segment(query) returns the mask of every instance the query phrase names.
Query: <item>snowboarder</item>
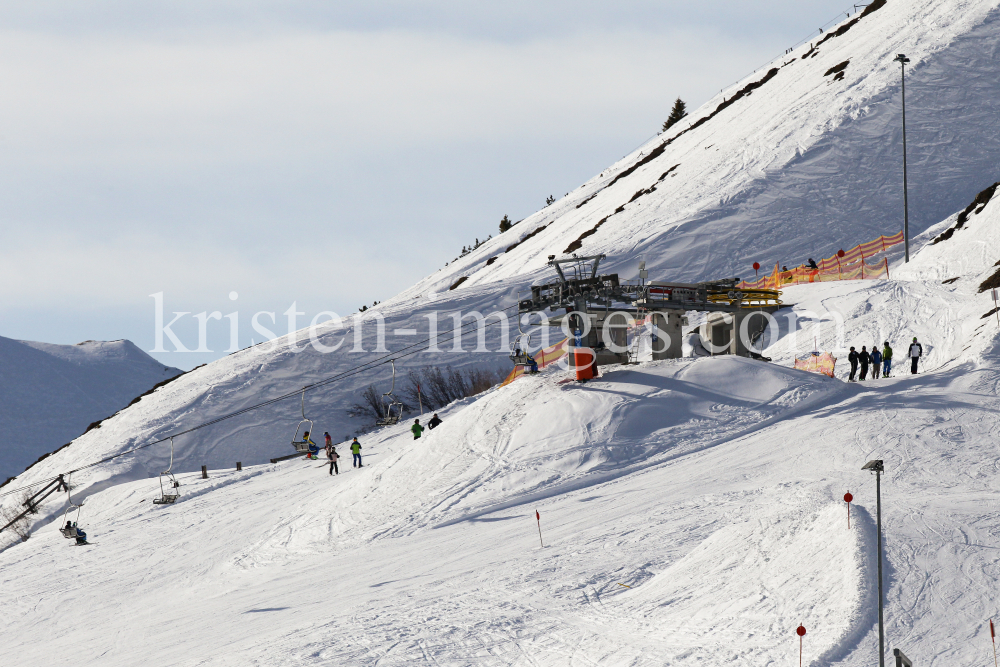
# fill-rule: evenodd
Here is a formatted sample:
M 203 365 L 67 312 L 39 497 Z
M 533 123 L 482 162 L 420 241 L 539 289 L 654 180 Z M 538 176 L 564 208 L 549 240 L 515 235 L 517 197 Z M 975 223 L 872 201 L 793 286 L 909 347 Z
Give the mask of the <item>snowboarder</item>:
M 437 413 L 434 413 L 432 419 L 428 423 L 428 428 L 432 430 L 442 423 L 442 421 L 439 417 Z
M 851 346 L 848 358 L 851 368 L 851 370 L 848 382 L 856 382 L 855 375 L 857 373 L 859 361 L 859 356 L 855 349 L 855 347 Z
M 339 456 L 334 446 L 331 444 L 327 451 L 328 458 L 330 461 L 330 467 L 329 474 L 332 475 L 336 472 L 339 476 L 339 469 L 337 463 Z
M 872 379 L 878 379 L 880 375 L 882 359 L 882 356 L 878 349 L 877 344 L 874 345 L 869 355 L 872 363 Z
M 911 374 L 917 374 L 917 369 L 919 360 L 922 356 L 922 345 L 917 341 L 917 337 L 913 337 L 913 341 L 909 348 L 908 355 L 911 359 Z
M 814 270 L 818 270 L 819 268 L 814 259 L 813 258 L 809 258 L 808 263 L 808 268 Z
M 860 375 L 859 380 L 863 382 L 866 378 L 870 361 L 870 357 L 865 346 L 862 346 L 862 351 L 858 354 L 860 365 Z
M 362 462 L 360 451 L 362 447 L 358 441 L 357 437 L 354 437 L 350 447 L 351 451 L 353 455 L 353 463 L 352 467 L 363 467 Z
M 888 378 L 891 370 L 891 363 L 893 351 L 888 341 L 885 341 L 882 353 L 883 365 L 883 378 Z
M 319 447 L 311 440 L 309 431 L 305 431 L 303 434 L 303 440 L 308 446 L 308 453 L 306 457 L 308 459 L 317 459 L 316 453 L 317 455 Z
M 414 437 L 413 439 L 416 440 L 420 438 L 423 431 L 424 427 L 419 424 L 419 419 L 415 419 L 414 423 L 411 427 L 411 431 Z

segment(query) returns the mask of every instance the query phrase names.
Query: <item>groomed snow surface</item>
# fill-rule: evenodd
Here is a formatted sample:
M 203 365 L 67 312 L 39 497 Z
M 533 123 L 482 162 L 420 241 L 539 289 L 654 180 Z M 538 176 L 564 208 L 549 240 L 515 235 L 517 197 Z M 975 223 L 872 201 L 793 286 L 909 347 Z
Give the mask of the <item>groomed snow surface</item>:
M 992 300 L 978 288 L 1000 268 L 1000 197 L 993 198 L 941 244 L 930 241 L 958 223 L 956 213 L 914 239 L 912 263 L 891 265 L 891 280 L 798 286 L 787 290 L 763 351 L 774 363 L 725 356 L 612 367 L 598 380 L 578 385 L 556 368 L 447 407 L 443 425 L 414 443 L 405 423 L 362 437 L 365 467 L 353 470 L 343 444 L 340 476 L 330 477 L 321 461 L 264 462 L 286 452 L 299 415 L 294 399 L 183 435 L 176 444 L 182 498 L 172 506 L 153 506 L 170 450 L 162 443 L 99 464 L 71 477 L 92 546 L 75 547 L 58 532 L 66 498 L 52 497 L 33 518 L 33 538 L 0 550 L 0 665 L 531 665 L 795 665 L 799 623 L 806 627 L 803 665 L 876 665 L 874 479 L 860 467 L 871 458 L 886 460 L 882 486 L 888 650 L 898 646 L 919 665 L 989 664 L 988 619 L 998 612 L 1000 351 Z M 644 259 L 654 280 L 721 278 L 772 252 L 788 264 L 898 230 L 896 111 L 896 51 L 911 55 L 915 108 L 912 154 L 926 175 L 914 189 L 922 214 L 959 208 L 995 179 L 997 0 L 890 2 L 804 60 L 800 49 L 767 87 L 738 101 L 625 177 L 662 136 L 546 209 L 379 307 L 389 351 L 402 349 L 428 332 L 427 314 L 510 309 L 528 284 L 554 279 L 544 262 L 609 216 L 580 249 L 608 254 L 606 266 L 628 280 Z M 126 451 L 375 360 L 375 326 L 354 323 L 315 332 L 330 354 L 288 338 L 237 353 L 176 379 L 17 477 L 11 490 Z M 386 389 L 389 369 L 384 365 L 308 393 L 306 412 L 337 440 L 360 425 L 343 412 L 369 382 Z M 893 378 L 845 384 L 846 348 L 887 341 L 896 349 Z M 815 346 L 841 356 L 837 379 L 794 371 L 791 362 Z M 492 355 L 450 352 L 447 339 L 441 353 L 409 357 L 402 366 L 478 364 Z M 913 335 L 925 345 L 920 376 L 906 374 L 906 346 Z M 506 346 L 494 328 L 484 342 L 495 358 Z M 823 73 L 850 59 L 843 81 Z M 692 125 L 722 102 L 714 100 L 689 118 Z M 854 493 L 851 530 L 842 496 Z M 539 543 L 534 511 L 540 511 L 544 546 Z

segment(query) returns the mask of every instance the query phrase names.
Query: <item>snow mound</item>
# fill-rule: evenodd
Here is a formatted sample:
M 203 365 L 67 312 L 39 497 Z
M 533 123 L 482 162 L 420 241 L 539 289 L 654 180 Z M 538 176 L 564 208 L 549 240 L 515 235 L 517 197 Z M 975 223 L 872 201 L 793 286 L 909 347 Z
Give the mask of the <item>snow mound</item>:
M 803 498 L 787 487 L 764 490 L 739 522 L 720 528 L 676 563 L 614 601 L 623 614 L 641 623 L 641 631 L 668 648 L 662 657 L 667 661 L 704 662 L 732 661 L 765 664 L 786 660 L 787 647 L 775 642 L 775 633 L 802 625 L 806 626 L 809 655 L 836 659 L 870 627 L 876 596 L 871 594 L 876 540 L 874 526 L 868 514 L 856 511 L 850 532 L 847 528 L 845 506 L 831 504 L 828 498 Z

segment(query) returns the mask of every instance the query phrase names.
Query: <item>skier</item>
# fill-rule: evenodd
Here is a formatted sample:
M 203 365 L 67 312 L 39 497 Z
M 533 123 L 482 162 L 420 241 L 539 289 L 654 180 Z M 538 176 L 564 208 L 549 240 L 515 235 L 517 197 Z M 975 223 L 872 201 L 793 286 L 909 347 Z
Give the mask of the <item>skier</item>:
M 362 462 L 360 451 L 362 447 L 355 436 L 350 446 L 353 456 L 353 463 L 352 467 L 363 467 Z
M 413 439 L 416 440 L 420 438 L 423 431 L 424 427 L 419 424 L 419 419 L 415 419 L 414 423 L 411 427 L 411 431 L 414 437 Z
M 885 341 L 882 353 L 883 365 L 883 378 L 888 378 L 891 370 L 891 363 L 893 351 L 888 341 Z
M 332 445 L 332 439 L 329 433 L 328 432 L 324 432 L 325 444 L 325 448 L 328 452 L 331 447 Z
M 922 356 L 922 345 L 917 341 L 917 337 L 913 337 L 913 341 L 909 348 L 908 354 L 911 359 L 911 374 L 917 374 L 917 369 L 919 360 Z
M 866 378 L 870 361 L 870 357 L 865 346 L 862 346 L 862 350 L 859 354 L 860 370 L 860 375 L 859 379 L 863 382 Z
M 813 258 L 809 258 L 808 263 L 808 268 L 812 270 L 818 270 L 819 268 L 818 266 Z
M 329 474 L 333 475 L 335 471 L 339 476 L 339 469 L 337 463 L 339 456 L 336 451 L 335 446 L 331 444 L 327 451 L 328 458 L 330 461 L 330 467 Z
M 852 345 L 849 352 L 848 359 L 851 367 L 851 371 L 848 382 L 856 382 L 855 375 L 857 373 L 859 361 L 859 356 Z
M 309 431 L 305 431 L 303 434 L 303 440 L 308 446 L 309 451 L 306 457 L 308 459 L 313 459 L 313 460 L 317 458 L 316 454 L 317 454 L 319 449 L 317 445 L 311 440 Z
M 869 355 L 872 363 L 872 379 L 878 379 L 880 375 L 882 356 L 878 349 L 877 345 L 873 345 L 872 350 Z
M 428 428 L 432 430 L 442 423 L 442 421 L 439 417 L 437 413 L 434 413 L 432 419 L 428 423 Z

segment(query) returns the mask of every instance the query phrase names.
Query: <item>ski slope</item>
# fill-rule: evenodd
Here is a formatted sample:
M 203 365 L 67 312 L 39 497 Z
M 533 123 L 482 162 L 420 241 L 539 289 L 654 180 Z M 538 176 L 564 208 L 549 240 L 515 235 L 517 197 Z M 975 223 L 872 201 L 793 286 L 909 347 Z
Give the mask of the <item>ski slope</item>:
M 52 451 L 80 435 L 93 422 L 109 417 L 158 383 L 181 374 L 178 369 L 163 366 L 127 340 L 107 342 L 87 341 L 78 345 L 57 345 L 0 338 L 0 481 L 16 475 L 42 455 Z
M 52 497 L 33 518 L 33 538 L 0 548 L 0 663 L 23 665 L 303 665 L 637 665 L 795 662 L 798 624 L 806 625 L 804 665 L 872 665 L 876 659 L 874 481 L 859 469 L 868 459 L 883 458 L 887 648 L 898 647 L 922 665 L 989 662 L 986 620 L 997 612 L 997 492 L 1000 362 L 993 302 L 980 288 L 1000 272 L 1000 197 L 965 208 L 997 178 L 997 2 L 964 0 L 947 3 L 890 0 L 823 44 L 803 46 L 760 87 L 715 111 L 766 72 L 758 72 L 697 111 L 677 131 L 712 118 L 681 136 L 661 136 L 561 200 L 374 310 L 384 321 L 384 345 L 377 348 L 378 320 L 320 324 L 312 334 L 328 351 L 309 344 L 307 330 L 236 353 L 165 385 L 22 474 L 10 486 L 15 489 L 117 455 L 71 476 L 93 546 L 75 548 L 56 531 L 67 499 Z M 607 267 L 629 278 L 644 259 L 654 280 L 701 279 L 741 273 L 752 261 L 789 263 L 827 254 L 897 228 L 896 70 L 890 59 L 899 50 L 911 57 L 908 107 L 936 112 L 912 117 L 913 259 L 891 264 L 889 280 L 802 285 L 787 289 L 763 351 L 773 363 L 730 357 L 692 358 L 608 369 L 600 379 L 580 385 L 555 368 L 442 409 L 443 425 L 414 443 L 405 423 L 362 436 L 365 467 L 354 470 L 343 446 L 341 474 L 331 479 L 321 462 L 266 462 L 284 453 L 300 416 L 296 389 L 340 375 L 305 395 L 305 413 L 338 441 L 359 428 L 343 411 L 370 382 L 385 391 L 390 369 L 379 361 L 424 337 L 435 312 L 442 313 L 440 350 L 401 358 L 401 371 L 427 364 L 467 366 L 506 356 L 498 326 L 453 348 L 449 312 L 512 313 L 520 290 L 551 275 L 544 262 L 583 236 L 580 254 L 607 253 Z M 875 382 L 845 384 L 845 348 L 886 341 L 896 349 L 894 377 Z M 173 506 L 153 506 L 170 453 L 162 438 L 212 422 L 175 439 L 182 498 Z M 843 358 L 836 379 L 794 371 L 791 361 L 817 346 Z M 925 345 L 920 375 L 906 375 L 905 346 L 914 335 Z M 214 420 L 285 394 L 289 399 L 224 421 Z M 849 489 L 855 496 L 850 532 L 842 496 Z M 842 80 L 823 73 L 849 58 Z M 539 546 L 534 511 L 539 510 L 545 546 Z

